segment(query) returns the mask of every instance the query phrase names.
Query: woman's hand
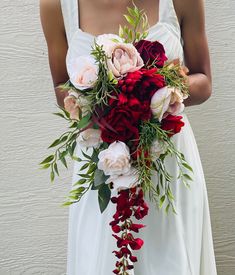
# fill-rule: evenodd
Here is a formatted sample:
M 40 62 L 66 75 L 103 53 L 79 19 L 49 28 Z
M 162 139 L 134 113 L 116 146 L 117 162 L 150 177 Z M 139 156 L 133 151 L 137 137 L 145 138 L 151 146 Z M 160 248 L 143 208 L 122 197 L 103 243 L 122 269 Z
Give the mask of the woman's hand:
M 41 21 L 48 48 L 48 54 L 50 67 L 56 95 L 57 103 L 62 107 L 64 107 L 64 98 L 69 94 L 66 92 L 61 92 L 60 88 L 58 88 L 59 85 L 66 82 L 69 79 L 66 68 L 66 56 L 68 48 L 66 36 L 64 26 L 61 8 L 60 1 L 56 0 L 40 0 L 40 9 Z

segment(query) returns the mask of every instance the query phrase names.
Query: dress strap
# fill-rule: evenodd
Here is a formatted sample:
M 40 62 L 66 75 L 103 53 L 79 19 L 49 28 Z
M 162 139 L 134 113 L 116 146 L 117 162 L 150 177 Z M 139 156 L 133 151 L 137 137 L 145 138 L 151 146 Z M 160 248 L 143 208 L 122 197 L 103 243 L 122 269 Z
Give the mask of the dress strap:
M 61 4 L 62 13 L 64 22 L 65 28 L 68 44 L 70 44 L 70 42 L 75 32 L 77 31 L 78 27 L 78 4 L 77 0 L 60 0 Z
M 181 38 L 181 30 L 179 22 L 174 5 L 174 0 L 159 0 L 159 21 L 167 24 L 179 39 Z

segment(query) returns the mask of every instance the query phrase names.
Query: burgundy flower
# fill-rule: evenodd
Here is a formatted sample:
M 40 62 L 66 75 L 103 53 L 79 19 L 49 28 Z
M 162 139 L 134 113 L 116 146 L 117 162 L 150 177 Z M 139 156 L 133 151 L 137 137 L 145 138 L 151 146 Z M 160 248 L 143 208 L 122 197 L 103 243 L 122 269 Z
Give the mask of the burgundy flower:
M 158 69 L 156 68 L 148 69 L 144 69 L 144 68 L 140 70 L 135 72 L 129 73 L 123 79 L 119 80 L 118 85 L 118 86 L 122 93 L 126 94 L 126 97 L 135 96 L 141 103 L 146 102 L 149 104 L 152 97 L 155 92 L 159 89 L 165 86 L 165 80 L 163 76 L 157 73 Z M 136 73 L 138 77 L 134 77 Z
M 136 120 L 138 119 L 134 114 L 130 108 L 122 107 L 117 106 L 117 107 L 112 108 L 108 115 L 103 117 L 103 118 L 108 125 L 112 127 L 113 131 L 106 127 L 102 127 L 101 131 L 101 137 L 104 142 L 111 143 L 118 140 L 126 143 L 127 142 L 133 140 L 133 143 L 138 143 L 139 137 L 139 133 Z
M 147 40 L 141 40 L 134 44 L 136 48 L 139 53 L 145 64 L 149 65 L 153 64 L 158 67 L 163 67 L 164 64 L 167 59 L 163 45 L 157 41 L 152 41 L 154 42 Z

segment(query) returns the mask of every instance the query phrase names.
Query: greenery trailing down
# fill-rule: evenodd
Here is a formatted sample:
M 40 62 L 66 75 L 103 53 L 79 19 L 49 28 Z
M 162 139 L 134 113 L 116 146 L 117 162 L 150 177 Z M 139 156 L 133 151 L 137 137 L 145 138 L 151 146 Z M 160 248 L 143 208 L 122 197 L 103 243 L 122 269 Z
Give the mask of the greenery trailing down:
M 124 26 L 119 25 L 119 36 L 127 43 L 134 43 L 146 38 L 148 34 L 149 25 L 147 16 L 144 10 L 139 10 L 139 8 L 135 5 L 133 1 L 132 0 L 133 8 L 127 7 L 128 12 L 129 13 L 124 15 L 124 16 L 127 21 L 129 25 L 129 26 L 124 25 Z
M 180 179 L 183 184 L 187 187 L 191 187 L 188 182 L 189 181 L 193 180 L 187 172 L 188 171 L 193 172 L 192 168 L 187 162 L 183 154 L 177 150 L 172 140 L 167 136 L 168 132 L 160 128 L 160 123 L 154 119 L 148 122 L 146 120 L 141 126 L 140 137 L 140 141 L 137 150 L 141 151 L 137 159 L 136 165 L 139 172 L 139 179 L 141 184 L 143 188 L 144 193 L 148 192 L 150 200 L 154 200 L 157 207 L 162 208 L 165 201 L 166 203 L 165 212 L 168 213 L 170 207 L 175 214 L 176 212 L 174 205 L 174 197 L 172 193 L 171 186 L 174 179 L 172 175 L 169 174 L 165 165 L 165 159 L 170 156 L 175 157 L 179 169 L 179 173 L 177 179 Z M 151 157 L 151 146 L 152 142 L 157 139 L 159 142 L 163 142 L 166 147 L 166 150 L 158 159 L 154 160 Z M 152 182 L 153 171 L 157 173 L 158 180 L 157 184 Z
M 103 49 L 103 46 L 98 45 L 94 40 L 94 46 L 92 46 L 92 50 L 91 53 L 94 57 L 96 61 L 98 64 L 99 72 L 99 76 L 96 82 L 94 87 L 88 91 L 86 95 L 88 99 L 89 99 L 94 110 L 96 106 L 102 107 L 104 106 L 108 106 L 108 102 L 109 98 L 114 96 L 115 95 L 113 94 L 118 92 L 116 85 L 117 83 L 117 79 L 115 79 L 112 73 L 112 72 L 107 70 L 108 67 L 107 62 L 108 58 Z
M 46 169 L 51 168 L 50 176 L 51 182 L 54 182 L 55 175 L 59 175 L 58 162 L 61 162 L 67 169 L 67 163 L 66 156 L 76 160 L 78 159 L 74 155 L 74 151 L 77 143 L 76 139 L 80 132 L 88 126 L 91 122 L 91 114 L 89 113 L 80 120 L 74 120 L 70 118 L 70 114 L 62 106 L 58 106 L 63 112 L 52 113 L 64 119 L 70 123 L 69 129 L 65 132 L 58 138 L 54 141 L 51 144 L 48 148 L 53 148 L 57 147 L 54 153 L 48 156 L 41 162 L 39 164 L 41 167 L 41 169 Z

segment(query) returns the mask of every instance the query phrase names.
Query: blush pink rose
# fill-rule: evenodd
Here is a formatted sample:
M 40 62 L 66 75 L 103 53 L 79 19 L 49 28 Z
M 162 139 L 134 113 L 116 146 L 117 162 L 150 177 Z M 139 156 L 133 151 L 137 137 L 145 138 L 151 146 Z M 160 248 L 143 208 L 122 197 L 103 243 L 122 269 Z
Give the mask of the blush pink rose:
M 180 90 L 176 88 L 166 86 L 156 91 L 151 100 L 151 105 L 150 105 L 153 115 L 160 121 L 168 115 L 170 114 L 173 115 L 177 115 L 182 112 L 183 112 L 184 108 L 183 99 L 184 101 L 184 96 Z
M 78 120 L 79 118 L 79 114 L 80 110 L 79 106 L 77 102 L 77 98 L 76 97 L 72 95 L 69 95 L 64 98 L 64 107 L 67 112 L 69 112 L 71 120 L 72 119 Z
M 94 58 L 90 56 L 79 56 L 79 57 L 67 63 L 67 68 L 71 83 L 78 89 L 81 90 L 92 88 L 97 80 L 98 76 L 98 66 L 95 62 Z

